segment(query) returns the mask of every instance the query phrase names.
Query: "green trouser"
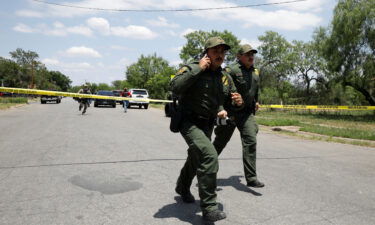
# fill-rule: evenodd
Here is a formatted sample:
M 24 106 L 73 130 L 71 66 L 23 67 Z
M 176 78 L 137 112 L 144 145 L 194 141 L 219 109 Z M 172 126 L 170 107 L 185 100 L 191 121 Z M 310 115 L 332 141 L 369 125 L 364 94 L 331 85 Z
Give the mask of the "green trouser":
M 237 127 L 240 133 L 243 151 L 243 163 L 246 182 L 250 182 L 257 179 L 256 170 L 256 142 L 257 144 L 256 136 L 258 132 L 258 126 L 253 115 L 248 115 L 240 114 L 235 116 L 235 125 L 217 126 L 214 131 L 216 136 L 213 143 L 219 156 L 220 154 L 229 141 L 236 127 Z
M 198 127 L 187 119 L 182 124 L 180 130 L 181 133 L 189 147 L 187 159 L 181 171 L 177 182 L 177 186 L 181 187 L 187 191 L 189 190 L 192 183 L 193 178 L 197 175 L 201 208 L 203 213 L 206 213 L 218 209 L 218 206 L 216 200 L 216 191 L 217 183 L 216 183 L 218 168 L 218 156 L 214 146 L 211 142 L 210 138 L 213 130 L 213 126 Z

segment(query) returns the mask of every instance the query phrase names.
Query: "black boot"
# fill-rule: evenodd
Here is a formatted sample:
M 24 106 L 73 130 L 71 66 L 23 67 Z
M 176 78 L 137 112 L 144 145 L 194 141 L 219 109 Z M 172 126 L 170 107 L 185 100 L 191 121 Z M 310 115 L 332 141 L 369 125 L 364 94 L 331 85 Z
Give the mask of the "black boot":
M 183 202 L 188 203 L 193 203 L 195 202 L 195 198 L 194 197 L 191 193 L 190 190 L 185 190 L 182 188 L 178 186 L 176 186 L 175 190 L 177 194 L 179 194 L 181 197 L 183 201 Z
M 214 222 L 220 220 L 222 220 L 226 218 L 226 214 L 222 211 L 218 209 L 207 213 L 203 213 L 203 219 L 210 222 Z
M 248 182 L 247 185 L 248 186 L 250 187 L 261 188 L 265 186 L 264 183 L 263 183 L 258 180 L 253 180 L 255 181 Z

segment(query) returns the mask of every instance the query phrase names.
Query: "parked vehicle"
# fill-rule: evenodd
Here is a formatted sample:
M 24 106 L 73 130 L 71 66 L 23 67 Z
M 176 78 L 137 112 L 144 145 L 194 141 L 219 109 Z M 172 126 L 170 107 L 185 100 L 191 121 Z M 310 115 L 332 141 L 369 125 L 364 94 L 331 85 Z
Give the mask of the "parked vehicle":
M 123 92 L 122 90 L 114 90 L 112 91 L 114 95 L 114 96 L 119 97 L 121 97 Z M 117 103 L 122 104 L 123 102 L 124 101 L 118 100 L 116 100 Z
M 116 101 L 112 99 L 95 99 L 94 103 L 94 107 L 97 107 L 101 105 L 103 106 L 104 105 L 108 105 L 114 107 L 112 108 L 116 108 Z M 110 96 L 114 96 L 114 93 L 111 91 L 110 91 L 101 90 L 97 92 L 97 95 Z
M 45 103 L 50 102 L 52 101 L 56 103 L 57 104 L 61 103 L 61 101 L 62 97 L 60 96 L 54 96 L 42 95 L 40 99 L 42 105 L 43 104 L 47 104 Z
M 148 109 L 149 103 L 148 101 L 141 101 L 138 99 L 145 99 L 149 98 L 149 95 L 147 90 L 145 89 L 130 89 L 129 92 L 129 98 L 130 98 L 128 107 L 130 108 L 131 106 L 136 105 L 137 105 L 141 110 L 142 106 L 146 109 Z

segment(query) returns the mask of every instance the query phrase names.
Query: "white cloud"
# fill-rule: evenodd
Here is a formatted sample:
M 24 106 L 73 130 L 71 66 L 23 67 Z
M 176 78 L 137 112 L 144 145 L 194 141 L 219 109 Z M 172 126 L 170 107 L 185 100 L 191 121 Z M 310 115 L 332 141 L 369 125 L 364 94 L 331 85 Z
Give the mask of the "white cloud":
M 177 47 L 174 47 L 170 48 L 170 51 L 177 53 L 181 53 L 179 52 L 181 51 L 183 47 L 181 46 Z
M 101 57 L 101 54 L 95 50 L 94 49 L 83 46 L 76 46 L 68 49 L 64 52 L 67 56 L 76 57 L 92 57 L 97 58 Z
M 18 10 L 17 12 L 16 10 L 16 15 L 22 17 L 27 17 L 38 18 L 42 18 L 43 16 L 43 14 L 37 11 L 29 10 Z
M 321 0 L 309 0 L 307 1 L 297 2 L 289 4 L 281 4 L 276 6 L 278 7 L 291 10 L 300 11 L 310 11 L 317 12 L 321 11 L 325 1 Z M 280 0 L 267 0 L 267 3 L 271 3 L 280 2 Z
M 86 27 L 81 25 L 82 26 L 75 26 L 66 28 L 66 30 L 68 33 L 84 35 L 85 36 L 92 36 L 92 32 L 90 28 Z
M 59 60 L 51 58 L 46 58 L 42 60 L 42 64 L 43 63 L 48 66 L 51 65 L 58 65 L 60 63 Z
M 143 26 L 130 25 L 126 27 L 119 26 L 111 27 L 111 32 L 113 35 L 123 37 L 135 39 L 153 39 L 159 36 L 148 28 Z
M 322 17 L 316 13 L 322 8 L 326 1 L 320 0 L 310 0 L 305 2 L 301 2 L 272 6 L 261 8 L 243 8 L 219 10 L 201 11 L 179 13 L 178 15 L 194 16 L 202 18 L 206 20 L 212 20 L 216 21 L 220 20 L 228 22 L 238 22 L 242 24 L 246 27 L 250 27 L 255 26 L 267 28 L 289 30 L 298 30 L 319 25 Z M 197 8 L 224 7 L 231 7 L 241 5 L 245 3 L 233 2 L 229 0 L 181 0 L 177 1 L 173 0 L 166 0 L 154 1 L 148 0 L 144 1 L 132 0 L 125 1 L 121 0 L 82 0 L 78 1 L 63 2 L 66 4 L 98 8 L 123 9 L 176 9 Z M 42 13 L 47 16 L 64 17 L 71 17 L 92 15 L 100 12 L 93 10 L 88 10 L 37 4 L 33 3 L 34 8 L 39 8 L 37 12 Z M 150 22 L 155 25 L 162 26 L 175 26 L 163 17 L 159 17 L 158 20 Z M 123 34 L 123 28 L 119 29 L 115 28 L 114 32 Z M 273 2 L 279 0 L 267 0 L 267 2 Z
M 185 30 L 181 32 L 180 37 L 183 37 L 184 39 L 184 36 L 197 30 L 190 28 L 189 28 L 185 29 Z
M 15 26 L 13 28 L 14 31 L 25 33 L 32 33 L 36 31 L 32 28 L 24 24 L 20 23 Z
M 88 26 L 100 32 L 105 35 L 109 35 L 110 33 L 110 25 L 108 21 L 106 19 L 98 17 L 91 17 L 93 18 L 89 18 L 87 21 Z
M 154 32 L 152 31 L 148 28 L 143 26 L 131 25 L 125 27 L 123 26 L 111 26 L 109 22 L 105 18 L 97 17 L 92 17 L 87 20 L 87 22 L 88 26 L 100 32 L 101 34 L 106 35 L 111 35 L 135 39 L 153 39 L 157 37 L 158 35 Z
M 159 16 L 157 19 L 158 20 L 147 20 L 147 23 L 150 25 L 160 27 L 164 27 L 175 28 L 179 27 L 179 25 L 175 23 L 171 23 L 164 17 Z
M 51 58 L 45 58 L 41 60 L 47 67 L 52 67 L 56 69 L 63 71 L 61 72 L 67 71 L 72 72 L 70 71 L 76 72 L 80 72 L 89 70 L 94 68 L 90 63 L 84 62 L 64 62 L 57 60 L 59 59 Z
M 92 36 L 92 32 L 90 28 L 81 25 L 79 26 L 66 27 L 63 23 L 57 21 L 57 22 L 53 23 L 53 26 L 51 27 L 45 24 L 39 24 L 33 27 L 20 23 L 16 25 L 13 29 L 14 30 L 18 32 L 29 33 L 40 33 L 45 35 L 58 36 L 66 36 L 69 34 L 77 34 L 87 36 Z
M 110 49 L 124 51 L 128 51 L 132 50 L 132 49 L 125 46 L 116 45 L 112 45 L 111 44 Z

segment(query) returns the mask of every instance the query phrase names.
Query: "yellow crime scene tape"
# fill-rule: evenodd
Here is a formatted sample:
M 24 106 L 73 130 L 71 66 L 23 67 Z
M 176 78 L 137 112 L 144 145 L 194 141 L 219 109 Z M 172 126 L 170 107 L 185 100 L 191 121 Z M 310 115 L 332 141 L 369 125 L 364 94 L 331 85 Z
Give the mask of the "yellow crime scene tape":
M 304 110 L 308 109 L 317 110 L 375 110 L 375 106 L 346 106 L 326 105 L 261 105 L 262 108 L 268 108 L 287 109 L 299 109 Z
M 106 96 L 98 95 L 73 93 L 67 92 L 51 91 L 32 89 L 12 88 L 4 87 L 0 87 L 0 92 L 4 92 L 21 94 L 40 95 L 58 96 L 73 97 L 81 98 L 100 99 L 108 99 L 120 101 L 127 100 L 133 100 L 145 102 L 153 102 L 168 103 L 173 101 L 167 100 L 152 99 L 146 98 L 132 98 L 126 97 Z
M 41 90 L 33 89 L 11 88 L 5 87 L 0 87 L 0 92 L 5 92 L 21 94 L 42 95 L 58 96 L 73 97 L 81 98 L 100 99 L 111 99 L 120 101 L 127 100 L 135 100 L 134 98 L 124 97 L 106 96 L 98 95 L 82 94 L 66 92 L 50 91 Z M 324 105 L 263 105 L 259 106 L 262 108 L 285 109 L 316 110 L 375 110 L 375 106 L 346 106 Z M 170 103 L 173 101 L 168 100 L 137 98 L 137 101 L 166 103 Z

